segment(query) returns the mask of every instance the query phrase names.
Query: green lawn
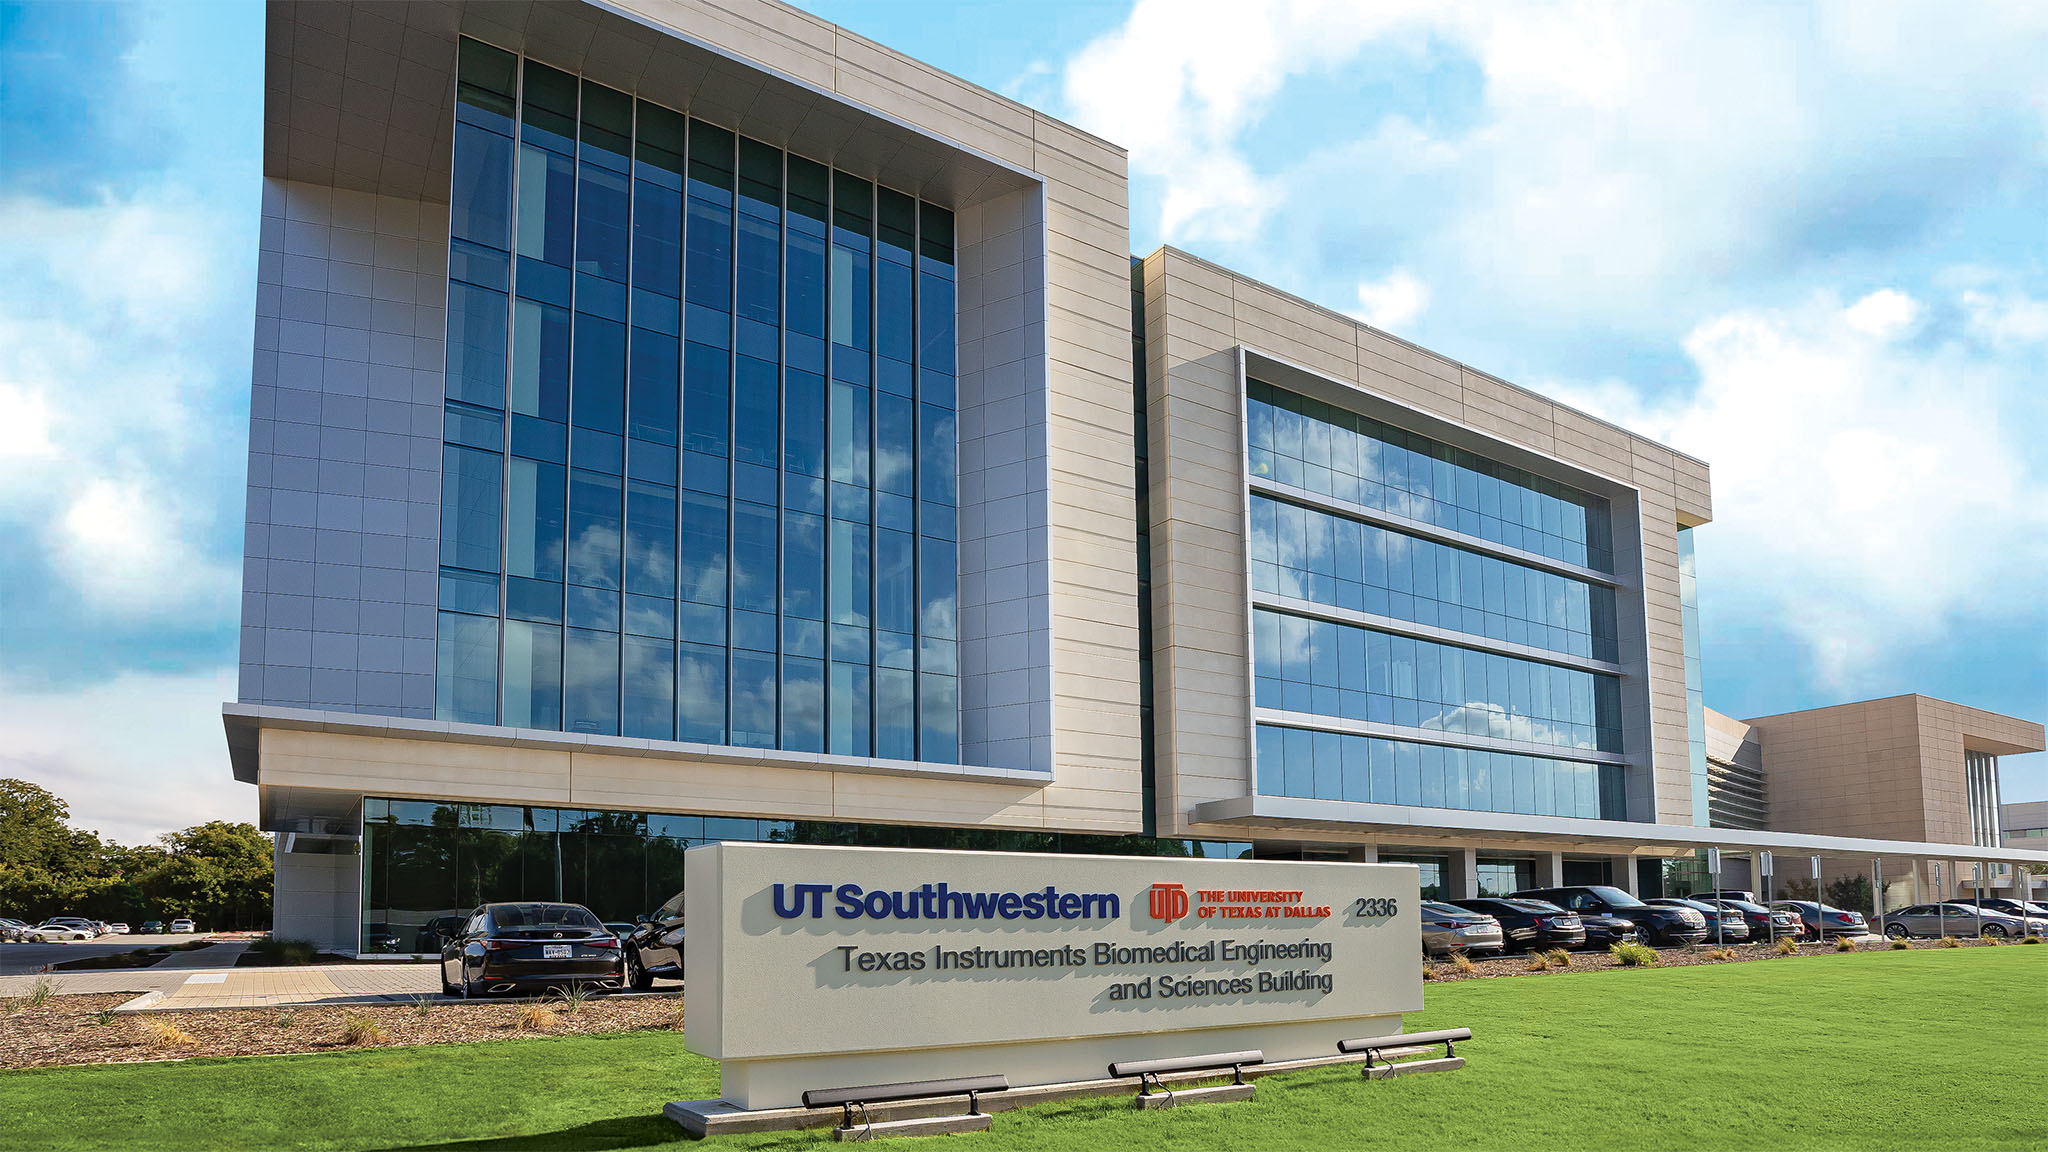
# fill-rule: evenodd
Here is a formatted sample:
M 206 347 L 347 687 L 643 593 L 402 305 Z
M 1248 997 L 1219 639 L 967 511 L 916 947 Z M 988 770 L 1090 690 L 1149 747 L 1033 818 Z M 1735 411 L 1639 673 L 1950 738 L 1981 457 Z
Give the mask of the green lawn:
M 1479 1037 L 1460 1049 L 1472 1064 L 1455 1073 L 1364 1084 L 1353 1067 L 1262 1079 L 1256 1101 L 1140 1114 L 1119 1097 L 998 1114 L 992 1133 L 945 1140 L 973 1148 L 1334 1148 L 1443 1149 L 1844 1148 L 2039 1149 L 2048 1143 L 2041 1103 L 2048 1095 L 2048 946 L 1826 955 L 1749 964 L 1540 976 L 1428 986 L 1429 1010 L 1407 1020 L 1409 1029 L 1469 1025 Z M 602 1149 L 647 1147 L 681 1138 L 658 1113 L 664 1101 L 715 1096 L 716 1065 L 684 1051 L 679 1034 L 648 1032 L 608 1038 L 565 1038 L 335 1054 L 0 1072 L 0 1119 L 10 1149 L 143 1147 L 399 1149 Z M 818 1147 L 830 1132 L 716 1138 L 733 1149 Z

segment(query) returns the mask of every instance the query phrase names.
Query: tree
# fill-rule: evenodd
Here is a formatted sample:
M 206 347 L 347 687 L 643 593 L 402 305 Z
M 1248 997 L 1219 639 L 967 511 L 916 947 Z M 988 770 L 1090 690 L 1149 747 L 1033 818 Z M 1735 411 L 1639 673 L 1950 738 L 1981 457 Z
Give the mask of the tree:
M 1860 875 L 1852 875 L 1832 881 L 1826 886 L 1826 903 L 1845 910 L 1858 912 L 1867 916 L 1873 914 L 1872 896 L 1873 892 L 1870 878 Z

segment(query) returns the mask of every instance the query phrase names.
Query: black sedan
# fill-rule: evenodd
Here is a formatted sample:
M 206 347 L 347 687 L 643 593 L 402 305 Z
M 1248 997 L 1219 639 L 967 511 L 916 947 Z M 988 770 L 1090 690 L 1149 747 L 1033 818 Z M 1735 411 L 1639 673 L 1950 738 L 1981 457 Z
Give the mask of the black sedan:
M 1751 934 L 1746 922 L 1739 911 L 1722 907 L 1710 901 L 1672 897 L 1652 898 L 1648 903 L 1655 905 L 1690 908 L 1699 912 L 1705 918 L 1707 929 L 1706 942 L 1726 944 L 1750 942 Z
M 1631 943 L 1640 941 L 1641 935 L 1634 921 L 1624 917 L 1596 912 L 1581 911 L 1577 913 L 1586 935 L 1585 946 L 1589 949 L 1604 950 L 1618 943 Z
M 1692 899 L 1739 913 L 1748 929 L 1750 942 L 1769 942 L 1779 938 L 1798 938 L 1804 930 L 1797 915 L 1787 910 L 1767 908 L 1750 900 L 1730 897 L 1714 898 L 1696 896 Z
M 624 982 L 624 951 L 620 940 L 584 906 L 564 903 L 520 902 L 483 905 L 472 912 L 440 954 L 444 994 L 468 996 L 525 989 L 583 984 L 617 988 Z
M 685 893 L 678 892 L 650 917 L 642 918 L 633 932 L 625 940 L 627 982 L 636 989 L 648 989 L 656 977 L 682 979 L 684 975 Z
M 1498 898 L 1479 898 L 1448 901 L 1458 907 L 1493 917 L 1501 926 L 1507 950 L 1514 951 L 1580 947 L 1586 943 L 1587 933 L 1576 914 L 1542 901 Z
M 1612 885 L 1579 885 L 1560 888 L 1528 890 L 1512 894 L 1513 898 L 1542 900 L 1580 914 L 1583 920 L 1590 912 L 1625 918 L 1634 922 L 1640 942 L 1652 945 L 1695 944 L 1707 939 L 1706 918 L 1698 911 L 1688 908 L 1651 905 Z

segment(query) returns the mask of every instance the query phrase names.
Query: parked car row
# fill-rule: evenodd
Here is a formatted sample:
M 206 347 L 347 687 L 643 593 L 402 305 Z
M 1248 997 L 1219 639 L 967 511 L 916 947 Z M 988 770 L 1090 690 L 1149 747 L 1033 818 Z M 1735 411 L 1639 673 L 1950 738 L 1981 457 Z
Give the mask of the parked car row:
M 1870 925 L 1862 914 L 1811 901 L 1756 902 L 1753 892 L 1731 890 L 1643 900 L 1609 884 L 1521 890 L 1508 896 L 1423 902 L 1422 947 L 1427 956 L 1586 947 L 1603 948 L 1623 941 L 1662 946 L 1714 943 L 1737 944 L 1787 938 L 1810 940 L 1869 934 Z M 1984 901 L 1983 933 L 1987 935 L 2048 934 L 2048 907 L 2017 901 Z M 1894 936 L 1936 934 L 1934 904 L 1892 913 L 1884 919 L 1884 931 Z M 1976 934 L 1969 904 L 1944 904 L 1950 934 Z
M 109 935 L 131 934 L 129 924 L 118 922 L 111 923 L 80 917 L 51 917 L 40 924 L 31 924 L 14 918 L 0 917 L 0 941 L 21 942 L 86 941 Z M 169 931 L 175 933 L 196 932 L 196 926 L 190 918 L 170 921 Z M 153 934 L 165 931 L 164 923 L 157 921 L 147 921 L 141 927 L 142 934 Z

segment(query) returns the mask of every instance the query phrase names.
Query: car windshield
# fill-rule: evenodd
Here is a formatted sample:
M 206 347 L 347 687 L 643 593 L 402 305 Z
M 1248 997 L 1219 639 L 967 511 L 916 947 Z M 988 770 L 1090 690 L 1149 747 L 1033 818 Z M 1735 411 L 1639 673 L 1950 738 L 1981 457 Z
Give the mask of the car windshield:
M 1768 910 L 1752 902 L 1733 899 L 1723 899 L 1717 902 L 1725 907 L 1732 908 L 1744 912 L 1758 914 L 1765 914 Z
M 1450 904 L 1433 901 L 1424 901 L 1423 910 L 1433 915 L 1448 918 L 1468 918 L 1478 914 Z
M 1501 901 L 1509 907 L 1521 911 L 1543 914 L 1555 914 L 1565 911 L 1556 905 L 1548 902 L 1531 899 Z
M 1647 906 L 1643 901 L 1616 887 L 1601 885 L 1591 887 L 1587 890 L 1612 907 L 1621 908 L 1635 908 Z
M 491 911 L 491 920 L 497 929 L 551 929 L 558 928 L 601 929 L 602 925 L 591 912 L 579 905 L 544 903 L 522 903 L 495 906 Z

